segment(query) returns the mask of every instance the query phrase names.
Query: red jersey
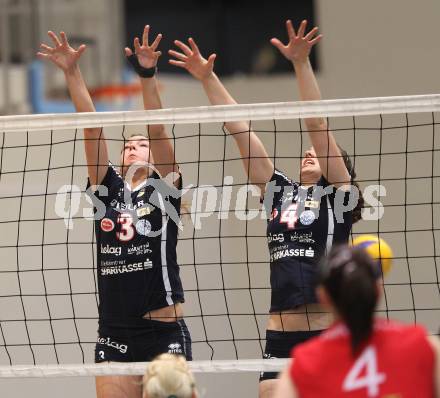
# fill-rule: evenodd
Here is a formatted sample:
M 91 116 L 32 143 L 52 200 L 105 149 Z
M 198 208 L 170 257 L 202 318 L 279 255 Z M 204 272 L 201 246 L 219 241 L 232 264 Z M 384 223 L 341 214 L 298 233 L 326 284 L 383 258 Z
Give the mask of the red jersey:
M 434 351 L 427 338 L 425 330 L 419 326 L 410 326 L 383 319 L 376 319 L 373 334 L 357 356 L 353 357 L 351 348 L 349 331 L 343 323 L 337 323 L 319 336 L 295 348 L 292 352 L 294 359 L 290 368 L 290 374 L 301 398 L 331 398 L 336 397 L 359 398 L 369 397 L 392 398 L 418 397 L 429 398 L 434 397 L 434 376 L 435 356 Z

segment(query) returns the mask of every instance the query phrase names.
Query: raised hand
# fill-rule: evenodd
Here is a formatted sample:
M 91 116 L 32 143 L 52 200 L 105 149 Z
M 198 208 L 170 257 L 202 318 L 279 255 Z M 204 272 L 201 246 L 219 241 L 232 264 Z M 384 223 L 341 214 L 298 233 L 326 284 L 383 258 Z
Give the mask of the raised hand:
M 134 52 L 138 59 L 139 64 L 144 68 L 151 68 L 155 67 L 160 56 L 161 52 L 156 50 L 162 38 L 162 34 L 159 33 L 154 40 L 150 46 L 149 43 L 149 36 L 150 26 L 146 25 L 143 32 L 141 45 L 139 38 L 135 36 L 133 45 L 136 52 Z M 130 56 L 134 53 L 130 48 L 126 47 L 125 52 L 126 56 Z
M 86 48 L 84 44 L 79 46 L 77 50 L 70 46 L 65 33 L 61 31 L 60 35 L 61 41 L 58 37 L 54 32 L 50 31 L 49 30 L 48 34 L 54 45 L 54 47 L 51 47 L 43 43 L 40 45 L 41 51 L 37 53 L 37 56 L 42 59 L 46 59 L 52 62 L 61 69 L 65 72 L 69 71 L 77 65 L 77 62 Z
M 201 54 L 198 47 L 193 39 L 189 37 L 188 42 L 190 47 L 178 40 L 173 41 L 175 45 L 180 48 L 182 52 L 172 50 L 168 50 L 170 55 L 178 60 L 170 59 L 168 63 L 186 69 L 192 76 L 201 81 L 208 77 L 212 76 L 214 63 L 217 54 L 211 54 L 206 60 Z
M 316 26 L 305 35 L 304 36 L 308 22 L 304 19 L 301 23 L 297 33 L 296 33 L 290 20 L 286 21 L 286 25 L 289 41 L 285 46 L 278 38 L 272 38 L 270 41 L 285 57 L 292 62 L 299 62 L 306 61 L 308 58 L 312 47 L 322 39 L 322 35 L 315 36 L 318 31 Z

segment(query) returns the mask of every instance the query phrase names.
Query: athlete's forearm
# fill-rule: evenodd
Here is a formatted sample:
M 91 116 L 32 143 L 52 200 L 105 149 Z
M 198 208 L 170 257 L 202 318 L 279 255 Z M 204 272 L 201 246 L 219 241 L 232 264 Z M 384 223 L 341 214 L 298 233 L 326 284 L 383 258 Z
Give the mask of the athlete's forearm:
M 321 100 L 321 94 L 320 89 L 308 57 L 307 59 L 299 61 L 294 61 L 293 64 L 297 78 L 300 97 L 300 99 L 304 101 L 311 100 Z
M 157 81 L 155 77 L 149 78 L 140 78 L 142 90 L 144 109 L 147 110 L 161 109 L 162 105 L 159 93 Z
M 261 189 L 264 189 L 264 185 L 268 182 L 273 173 L 273 164 L 269 158 L 262 142 L 254 132 L 250 130 L 248 122 L 239 121 L 237 122 L 226 122 L 225 126 L 228 132 L 233 135 L 240 152 L 244 165 L 245 170 L 249 177 L 250 182 L 259 185 Z M 203 87 L 212 105 L 232 105 L 237 103 L 224 86 L 216 75 L 213 72 L 210 76 L 202 80 Z
M 69 70 L 64 72 L 67 85 L 70 96 L 73 103 L 77 112 L 94 112 L 95 108 L 91 97 L 84 80 L 78 65 Z
M 224 86 L 220 80 L 215 73 L 211 73 L 210 75 L 201 81 L 204 89 L 212 105 L 231 105 L 237 103 Z
M 207 96 L 209 100 L 212 105 L 231 105 L 238 104 L 228 91 L 220 80 L 215 73 L 211 73 L 207 78 L 201 80 L 202 85 Z M 248 123 L 243 121 L 239 121 L 237 122 L 227 122 L 225 125 L 226 128 L 231 134 L 248 131 L 249 127 Z
M 142 90 L 143 102 L 145 110 L 149 110 L 162 109 L 162 104 L 161 99 L 159 93 L 157 81 L 155 77 L 149 78 L 140 78 Z M 150 138 L 154 138 L 161 135 L 166 134 L 165 132 L 164 125 L 160 124 L 161 125 L 150 125 L 148 130 Z
M 84 145 L 88 169 L 89 177 L 92 185 L 100 184 L 107 171 L 108 159 L 108 153 L 104 135 L 101 128 L 84 128 Z M 79 68 L 76 64 L 72 69 L 65 71 L 65 76 L 68 89 L 73 103 L 77 112 L 95 112 L 95 107 Z
M 321 100 L 321 93 L 312 67 L 308 57 L 307 59 L 293 62 L 294 67 L 298 84 L 299 96 L 302 101 L 306 101 Z M 326 130 L 327 124 L 324 118 L 307 118 L 305 121 L 309 131 L 318 130 Z
M 160 174 L 165 176 L 169 173 L 178 170 L 175 159 L 174 149 L 166 130 L 163 124 L 153 124 L 148 126 L 148 133 L 150 140 L 150 147 L 155 163 L 156 168 L 159 170 Z M 142 89 L 144 108 L 146 110 L 162 109 L 162 105 L 159 93 L 157 81 L 155 77 L 150 78 L 140 78 Z

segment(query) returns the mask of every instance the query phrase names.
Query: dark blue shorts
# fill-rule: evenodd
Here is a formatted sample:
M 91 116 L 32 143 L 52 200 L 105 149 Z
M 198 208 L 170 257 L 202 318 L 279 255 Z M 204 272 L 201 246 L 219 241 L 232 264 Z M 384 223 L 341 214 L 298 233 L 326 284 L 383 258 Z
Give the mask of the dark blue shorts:
M 291 261 L 280 261 L 275 264 L 271 264 L 270 284 L 271 288 L 271 303 L 270 312 L 276 312 L 293 309 L 306 304 L 315 303 L 318 301 L 316 296 L 317 268 L 316 264 L 300 263 L 294 263 Z
M 98 333 L 98 337 L 95 349 L 95 363 L 105 362 L 109 361 L 116 362 L 145 362 L 150 361 L 160 354 L 167 353 L 179 355 L 183 355 L 187 360 L 192 360 L 191 339 L 189 332 L 184 320 L 180 320 L 176 322 L 164 322 L 144 319 L 135 327 L 122 328 L 120 327 L 108 327 L 100 325 Z
M 287 331 L 289 332 L 280 331 L 266 330 L 266 344 L 263 359 L 284 358 L 290 358 L 291 351 L 295 346 L 308 340 L 309 339 L 318 335 L 322 332 L 321 330 L 313 331 Z M 279 376 L 277 372 L 260 372 L 260 382 L 266 380 L 275 379 Z

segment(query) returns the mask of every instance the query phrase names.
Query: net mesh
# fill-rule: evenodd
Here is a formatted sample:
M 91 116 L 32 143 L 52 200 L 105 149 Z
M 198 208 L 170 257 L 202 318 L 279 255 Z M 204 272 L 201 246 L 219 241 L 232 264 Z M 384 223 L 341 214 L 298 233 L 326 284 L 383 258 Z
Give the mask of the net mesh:
M 350 155 L 355 167 L 359 184 L 367 200 L 362 220 L 353 227 L 352 236 L 367 233 L 377 234 L 391 245 L 395 256 L 392 270 L 385 280 L 384 297 L 377 312 L 390 318 L 424 324 L 431 334 L 438 334 L 440 323 L 439 249 L 440 239 L 440 141 L 438 127 L 439 95 L 282 104 L 263 104 L 166 110 L 152 112 L 121 112 L 97 114 L 1 117 L 0 122 L 0 259 L 0 366 L 8 373 L 11 366 L 73 363 L 87 364 L 92 362 L 97 328 L 97 307 L 96 244 L 92 219 L 92 205 L 85 193 L 87 170 L 84 156 L 82 126 L 103 126 L 109 147 L 110 159 L 117 165 L 122 142 L 134 132 L 144 132 L 146 123 L 166 122 L 187 191 L 183 197 L 190 213 L 183 217 L 184 228 L 179 237 L 178 258 L 186 297 L 185 318 L 193 339 L 193 357 L 198 360 L 236 360 L 261 358 L 270 299 L 269 272 L 265 214 L 262 210 L 258 194 L 248 183 L 234 139 L 226 132 L 223 122 L 230 120 L 247 120 L 264 144 L 276 167 L 297 181 L 301 156 L 310 145 L 301 117 L 321 115 L 325 117 L 338 142 Z

